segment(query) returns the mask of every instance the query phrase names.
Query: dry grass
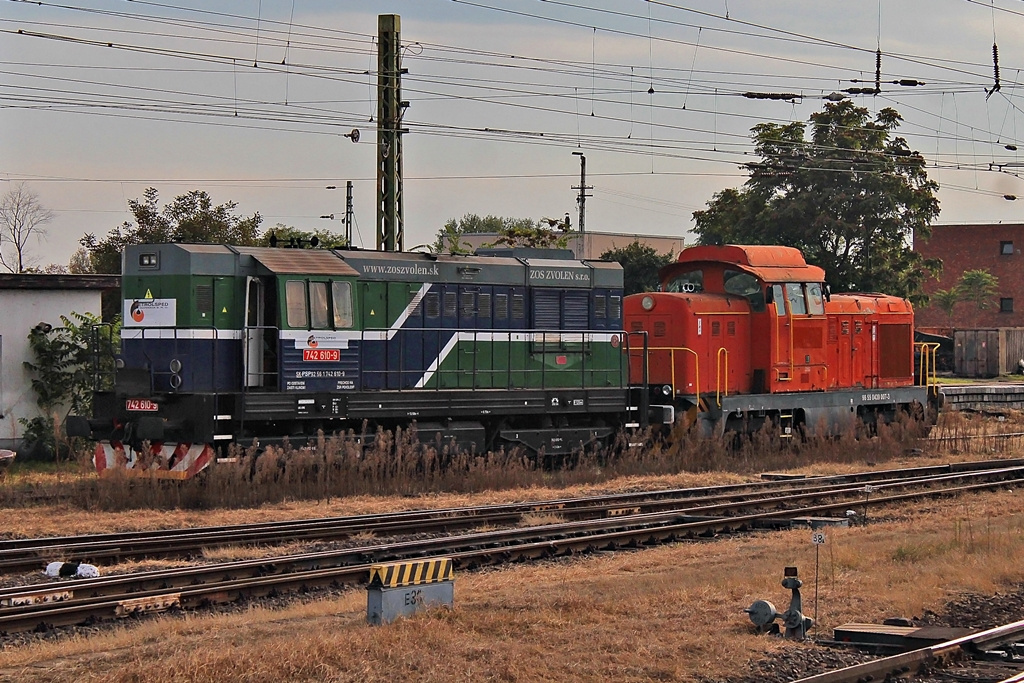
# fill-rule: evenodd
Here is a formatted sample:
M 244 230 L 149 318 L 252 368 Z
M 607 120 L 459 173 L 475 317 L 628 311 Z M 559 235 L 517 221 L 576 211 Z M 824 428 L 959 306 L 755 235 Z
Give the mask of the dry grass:
M 543 526 L 563 523 L 566 521 L 564 517 L 560 515 L 552 513 L 537 513 L 535 512 L 522 515 L 518 526 L 523 527 Z
M 380 629 L 363 625 L 364 593 L 360 591 L 279 610 L 251 609 L 238 614 L 164 617 L 96 635 L 0 651 L 0 676 L 26 681 L 199 681 L 593 681 L 720 681 L 769 653 L 792 645 L 776 639 L 752 635 L 742 609 L 760 597 L 784 609 L 789 593 L 779 586 L 783 565 L 798 565 L 805 582 L 805 606 L 813 614 L 814 552 L 806 529 L 665 547 L 457 576 L 457 610 L 427 614 Z M 889 616 L 915 616 L 961 590 L 989 592 L 1024 580 L 1024 498 L 1010 491 L 928 503 L 914 511 L 886 511 L 887 520 L 864 527 L 828 530 L 828 544 L 821 550 L 819 632 L 849 621 L 877 621 Z
M 728 450 L 713 442 L 699 441 L 684 435 L 669 449 L 651 449 L 645 457 L 651 461 L 651 472 L 618 473 L 616 469 L 595 465 L 579 466 L 575 472 L 534 471 L 533 479 L 474 490 L 464 486 L 396 495 L 383 491 L 307 499 L 291 497 L 239 509 L 231 503 L 199 509 L 152 506 L 137 498 L 151 484 L 161 491 L 172 491 L 175 485 L 168 482 L 145 482 L 142 488 L 131 488 L 140 482 L 105 482 L 108 486 L 123 485 L 131 489 L 125 495 L 140 506 L 135 509 L 109 511 L 93 507 L 84 515 L 79 505 L 68 502 L 56 505 L 2 505 L 4 487 L 0 483 L 0 513 L 5 520 L 3 536 L 25 537 L 189 527 L 377 513 L 416 509 L 431 509 L 584 496 L 610 492 L 692 487 L 749 482 L 761 471 L 824 474 L 844 474 L 874 468 L 933 465 L 983 458 L 1014 458 L 1024 452 L 1024 441 L 1020 437 L 996 438 L 999 433 L 1024 431 L 1024 416 L 1015 412 L 1002 421 L 961 413 L 944 413 L 931 436 L 936 439 L 908 443 L 893 430 L 883 430 L 878 437 L 857 441 L 850 437 L 824 442 L 812 441 L 799 449 L 778 446 L 761 434 L 739 451 Z M 58 486 L 51 481 L 38 487 Z
M 667 444 L 657 443 L 650 448 L 625 447 L 624 437 L 614 447 L 554 458 L 504 450 L 482 454 L 459 452 L 441 444 L 419 444 L 412 433 L 379 433 L 373 448 L 364 449 L 353 435 L 328 438 L 321 435 L 311 447 L 293 449 L 289 444 L 257 453 L 255 448 L 235 450 L 235 462 L 215 464 L 197 478 L 183 482 L 113 475 L 100 478 L 86 474 L 87 462 L 82 462 L 82 474 L 75 480 L 46 484 L 25 481 L 0 487 L 0 508 L 38 504 L 40 497 L 51 496 L 79 509 L 116 511 L 143 508 L 204 510 L 228 507 L 247 508 L 293 500 L 315 500 L 329 503 L 336 498 L 364 495 L 391 495 L 414 496 L 443 492 L 464 493 L 537 487 L 564 487 L 604 483 L 621 477 L 667 475 L 682 472 L 731 471 L 745 473 L 817 462 L 883 462 L 915 446 L 912 425 L 900 423 L 881 429 L 874 439 L 856 439 L 853 432 L 838 439 L 812 439 L 798 443 L 785 442 L 764 432 L 735 445 L 732 438 L 710 439 L 679 430 Z
M 270 556 L 282 556 L 301 553 L 307 548 L 307 544 L 298 542 L 277 545 L 256 545 L 203 548 L 201 554 L 204 559 L 215 562 L 226 562 L 262 558 Z

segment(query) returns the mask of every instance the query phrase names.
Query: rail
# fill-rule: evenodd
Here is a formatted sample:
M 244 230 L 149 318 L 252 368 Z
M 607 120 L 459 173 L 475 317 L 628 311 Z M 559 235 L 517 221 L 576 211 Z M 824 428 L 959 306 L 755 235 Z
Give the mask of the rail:
M 792 683 L 853 683 L 861 681 L 887 681 L 894 677 L 902 677 L 918 671 L 924 666 L 959 650 L 973 652 L 1024 639 L 1024 621 L 1017 621 L 1009 624 L 909 652 L 799 679 Z
M 929 466 L 816 477 L 787 481 L 756 481 L 747 483 L 631 492 L 572 498 L 549 499 L 506 504 L 426 510 L 413 510 L 393 513 L 304 519 L 194 528 L 0 540 L 0 571 L 30 571 L 40 568 L 49 560 L 123 561 L 128 558 L 175 557 L 194 554 L 204 548 L 321 540 L 337 540 L 368 532 L 380 536 L 455 530 L 490 525 L 511 525 L 520 522 L 523 515 L 545 510 L 556 510 L 564 520 L 590 519 L 618 514 L 625 509 L 637 514 L 690 508 L 717 505 L 716 513 L 729 511 L 722 503 L 742 503 L 757 495 L 793 501 L 799 496 L 847 489 L 859 483 L 869 483 L 880 489 L 894 485 L 913 485 L 960 475 L 949 466 Z M 964 463 L 962 467 L 972 466 L 981 471 L 1024 467 L 1024 459 Z
M 369 568 L 375 561 L 413 558 L 439 554 L 451 555 L 458 568 L 603 549 L 614 550 L 721 533 L 763 528 L 764 524 L 788 523 L 795 518 L 844 510 L 850 506 L 850 497 L 860 498 L 863 486 L 853 486 L 823 494 L 828 500 L 806 500 L 804 506 L 779 508 L 780 499 L 759 498 L 729 505 L 736 515 L 723 517 L 721 507 L 691 508 L 686 515 L 673 511 L 605 516 L 601 518 L 422 539 L 280 557 L 266 558 L 82 580 L 60 585 L 0 588 L 0 631 L 11 632 L 37 628 L 40 624 L 63 625 L 177 606 L 187 608 L 271 591 L 367 580 Z M 950 486 L 876 496 L 871 505 L 903 503 L 924 497 L 958 495 L 971 491 L 985 491 L 1003 483 L 1018 486 L 1024 471 L 992 471 L 979 483 L 972 483 L 962 475 L 943 477 Z

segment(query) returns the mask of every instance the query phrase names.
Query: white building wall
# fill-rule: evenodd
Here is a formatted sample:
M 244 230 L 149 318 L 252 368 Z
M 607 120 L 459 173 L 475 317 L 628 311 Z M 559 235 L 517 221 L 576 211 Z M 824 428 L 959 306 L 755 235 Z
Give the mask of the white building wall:
M 6 290 L 0 290 L 0 448 L 14 449 L 20 441 L 23 428 L 18 419 L 30 419 L 40 415 L 35 393 L 32 389 L 30 373 L 24 368 L 23 362 L 33 360 L 28 339 L 29 332 L 40 322 L 46 322 L 56 328 L 62 325 L 60 315 L 69 316 L 71 312 L 99 314 L 101 307 L 101 293 L 97 290 Z

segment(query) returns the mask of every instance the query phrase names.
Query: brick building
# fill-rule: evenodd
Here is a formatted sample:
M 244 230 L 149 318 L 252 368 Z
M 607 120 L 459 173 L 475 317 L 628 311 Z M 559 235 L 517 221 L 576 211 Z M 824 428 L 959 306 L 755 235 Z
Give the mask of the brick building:
M 914 238 L 914 250 L 927 258 L 940 258 L 944 265 L 939 281 L 930 278 L 924 285 L 926 293 L 952 288 L 966 270 L 985 269 L 998 279 L 998 291 L 987 309 L 979 310 L 973 303 L 963 302 L 957 304 L 952 322 L 956 329 L 1024 327 L 1024 223 L 1003 223 L 995 224 L 938 225 L 932 227 L 932 235 L 928 240 Z M 917 329 L 948 334 L 951 321 L 935 303 L 916 310 Z

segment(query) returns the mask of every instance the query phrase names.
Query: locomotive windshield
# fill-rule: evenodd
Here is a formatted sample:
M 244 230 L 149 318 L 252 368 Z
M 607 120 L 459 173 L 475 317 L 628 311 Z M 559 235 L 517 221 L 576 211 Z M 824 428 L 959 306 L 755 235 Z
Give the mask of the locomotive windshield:
M 335 281 L 332 284 L 332 291 L 334 307 L 333 311 L 335 328 L 352 328 L 354 319 L 351 282 Z
M 808 283 L 806 286 L 807 292 L 809 313 L 813 315 L 824 315 L 824 309 L 822 289 L 820 283 Z
M 779 284 L 772 285 L 770 299 L 775 305 L 777 315 L 782 316 L 786 314 L 784 302 L 788 300 L 790 315 L 824 315 L 824 297 L 821 283 L 787 283 L 783 285 Z
M 680 293 L 698 293 L 704 291 L 703 280 L 703 271 L 698 269 L 677 275 L 667 283 L 664 291 Z

